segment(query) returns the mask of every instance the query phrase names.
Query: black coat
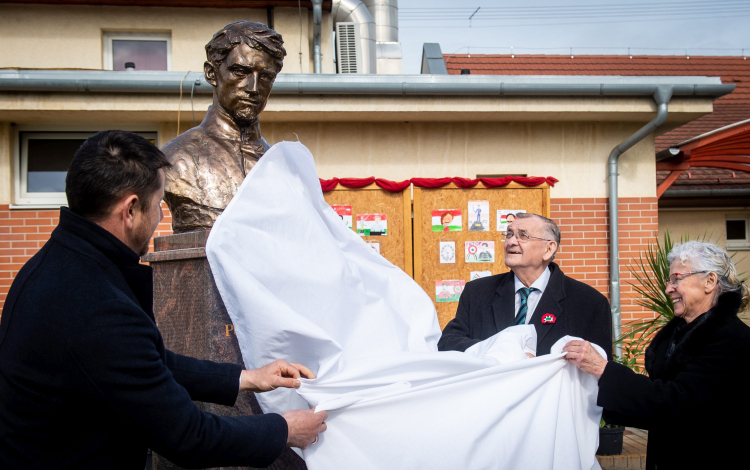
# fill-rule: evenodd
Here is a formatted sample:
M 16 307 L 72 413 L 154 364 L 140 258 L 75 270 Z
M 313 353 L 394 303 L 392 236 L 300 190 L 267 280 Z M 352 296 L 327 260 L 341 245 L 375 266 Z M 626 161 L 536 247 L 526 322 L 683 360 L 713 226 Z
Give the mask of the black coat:
M 530 324 L 535 325 L 537 333 L 537 355 L 549 354 L 551 346 L 561 338 L 567 335 L 580 337 L 602 347 L 611 359 L 612 337 L 611 314 L 607 299 L 594 288 L 566 276 L 554 262 L 549 267 L 551 274 L 546 288 L 531 318 Z M 466 284 L 459 300 L 456 316 L 446 325 L 437 348 L 442 351 L 453 350 L 464 351 L 471 346 L 513 325 L 516 313 L 515 308 L 514 274 L 510 272 L 474 280 Z M 552 313 L 556 318 L 555 323 L 541 323 L 545 313 Z
M 144 469 L 147 447 L 182 466 L 199 467 L 240 465 L 267 466 L 286 448 L 287 422 L 277 414 L 225 418 L 202 412 L 191 399 L 233 406 L 239 390 L 240 366 L 202 361 L 167 352 L 152 315 L 152 270 L 139 262 L 139 256 L 103 228 L 63 208 L 59 224 L 46 244 L 19 272 L 8 294 L 0 324 L 0 469 Z
M 746 459 L 750 409 L 746 397 L 750 380 L 750 328 L 736 316 L 742 299 L 738 293 L 726 293 L 720 297 L 716 306 L 706 313 L 707 317 L 684 335 L 667 360 L 666 353 L 675 329 L 686 322 L 676 317 L 656 334 L 646 352 L 645 363 L 649 376 L 637 374 L 626 367 L 612 362 L 608 363 L 599 382 L 598 405 L 604 408 L 604 419 L 610 423 L 641 428 L 649 430 L 647 457 L 647 469 L 739 468 Z

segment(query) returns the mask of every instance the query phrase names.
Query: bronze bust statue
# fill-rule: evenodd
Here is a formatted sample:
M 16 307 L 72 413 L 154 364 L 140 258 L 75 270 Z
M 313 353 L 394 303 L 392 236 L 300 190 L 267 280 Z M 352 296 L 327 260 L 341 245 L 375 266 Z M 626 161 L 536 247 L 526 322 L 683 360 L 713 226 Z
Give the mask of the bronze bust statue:
M 175 233 L 209 229 L 239 188 L 248 172 L 270 147 L 261 135 L 258 119 L 267 102 L 275 77 L 281 70 L 286 53 L 281 35 L 261 23 L 240 21 L 228 25 L 214 35 L 206 47 L 207 60 L 204 64 L 205 80 L 214 87 L 213 102 L 200 125 L 185 132 L 169 142 L 162 149 L 173 165 L 166 173 L 165 199 L 173 217 L 172 227 Z

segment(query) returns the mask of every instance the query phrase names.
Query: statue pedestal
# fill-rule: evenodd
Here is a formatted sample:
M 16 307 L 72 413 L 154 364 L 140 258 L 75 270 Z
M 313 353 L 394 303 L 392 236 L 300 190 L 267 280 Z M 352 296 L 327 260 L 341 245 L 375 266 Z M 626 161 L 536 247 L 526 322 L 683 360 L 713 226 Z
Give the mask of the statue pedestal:
M 244 365 L 233 326 L 216 286 L 205 252 L 205 246 L 209 231 L 196 231 L 154 238 L 155 251 L 144 256 L 142 260 L 152 266 L 154 273 L 154 315 L 166 347 L 175 353 L 218 362 L 226 362 Z M 234 407 L 199 402 L 195 402 L 202 410 L 219 415 L 233 416 L 263 414 L 253 392 L 239 395 Z M 291 450 L 287 448 L 278 460 L 268 468 L 274 469 L 307 469 L 304 461 Z M 153 469 L 175 469 L 179 468 L 161 456 L 153 455 Z

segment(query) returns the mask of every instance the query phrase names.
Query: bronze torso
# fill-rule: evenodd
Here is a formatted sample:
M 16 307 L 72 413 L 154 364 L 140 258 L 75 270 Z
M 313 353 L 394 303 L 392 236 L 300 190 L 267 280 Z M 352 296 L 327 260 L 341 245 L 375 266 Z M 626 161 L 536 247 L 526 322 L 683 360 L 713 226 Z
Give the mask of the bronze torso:
M 166 173 L 165 199 L 172 214 L 172 226 L 175 233 L 209 229 L 237 191 L 248 173 L 270 146 L 261 136 L 257 123 L 246 130 L 241 130 L 229 116 L 211 106 L 201 124 L 179 136 L 168 143 L 162 149 L 173 165 Z

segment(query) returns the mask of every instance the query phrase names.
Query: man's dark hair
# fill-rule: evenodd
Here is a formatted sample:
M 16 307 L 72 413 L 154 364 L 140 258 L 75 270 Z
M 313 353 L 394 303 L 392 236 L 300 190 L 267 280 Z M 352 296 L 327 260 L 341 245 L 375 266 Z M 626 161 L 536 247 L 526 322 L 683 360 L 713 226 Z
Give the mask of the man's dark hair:
M 86 140 L 76 152 L 66 176 L 66 194 L 69 207 L 73 212 L 92 220 L 99 220 L 105 217 L 113 205 L 129 192 L 135 193 L 141 202 L 140 208 L 145 211 L 152 196 L 160 187 L 159 169 L 171 166 L 166 156 L 153 144 L 141 136 L 130 132 L 114 130 L 100 132 Z
M 238 21 L 227 25 L 215 34 L 205 47 L 207 59 L 216 69 L 225 60 L 230 51 L 240 44 L 245 44 L 254 49 L 263 51 L 275 59 L 276 73 L 281 71 L 286 52 L 283 46 L 283 40 L 280 34 L 262 23 L 245 21 Z

